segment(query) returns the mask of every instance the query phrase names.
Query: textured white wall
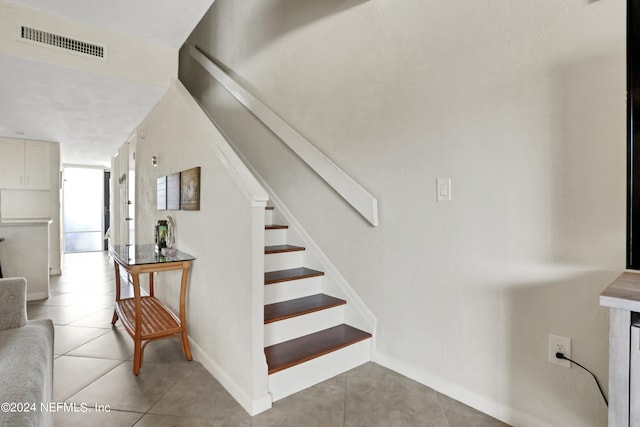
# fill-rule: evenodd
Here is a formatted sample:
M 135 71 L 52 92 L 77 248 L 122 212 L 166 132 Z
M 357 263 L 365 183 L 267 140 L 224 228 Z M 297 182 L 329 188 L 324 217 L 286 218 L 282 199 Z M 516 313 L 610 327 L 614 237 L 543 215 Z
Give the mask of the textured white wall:
M 236 146 L 266 180 L 378 317 L 376 360 L 515 425 L 606 426 L 606 409 L 591 378 L 578 368 L 566 369 L 547 363 L 547 336 L 551 333 L 573 338 L 573 357 L 594 370 L 603 383 L 607 383 L 607 312 L 598 306 L 598 294 L 624 267 L 625 199 L 625 2 L 488 0 L 483 2 L 330 0 L 321 2 L 217 0 L 189 40 L 228 68 L 235 77 L 380 200 L 381 226 L 373 229 L 208 76 L 181 51 L 180 77 L 204 104 Z M 435 176 L 452 177 L 453 202 L 435 203 Z
M 154 243 L 154 224 L 170 214 L 176 221 L 176 247 L 194 256 L 187 295 L 187 312 L 189 335 L 201 350 L 199 359 L 240 402 L 249 411 L 262 400 L 270 402 L 267 393 L 267 368 L 262 347 L 262 309 L 264 226 L 264 209 L 252 207 L 252 203 L 228 171 L 229 162 L 221 162 L 216 141 L 222 137 L 202 112 L 185 102 L 174 85 L 137 130 L 136 175 L 136 243 Z M 201 205 L 199 211 L 156 211 L 156 178 L 201 166 Z M 159 275 L 156 290 L 160 299 L 177 310 L 179 302 L 179 273 L 170 272 Z M 255 247 L 255 209 L 262 224 L 257 234 L 263 238 Z M 158 167 L 152 167 L 151 156 L 158 156 Z

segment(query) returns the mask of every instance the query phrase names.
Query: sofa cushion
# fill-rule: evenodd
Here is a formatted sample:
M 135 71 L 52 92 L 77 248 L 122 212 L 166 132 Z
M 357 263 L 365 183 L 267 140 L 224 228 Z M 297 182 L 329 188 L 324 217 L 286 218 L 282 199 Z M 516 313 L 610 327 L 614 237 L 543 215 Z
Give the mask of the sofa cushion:
M 0 279 L 0 331 L 13 328 L 17 328 L 25 326 L 27 322 L 26 303 L 26 279 L 22 278 L 8 278 L 4 279 Z
M 0 402 L 16 403 L 33 405 L 28 411 L 8 412 L 0 411 L 0 426 L 52 426 L 52 413 L 42 409 L 41 403 L 47 404 L 53 400 L 53 353 L 54 331 L 53 322 L 49 319 L 29 321 L 25 327 L 10 329 L 0 332 Z

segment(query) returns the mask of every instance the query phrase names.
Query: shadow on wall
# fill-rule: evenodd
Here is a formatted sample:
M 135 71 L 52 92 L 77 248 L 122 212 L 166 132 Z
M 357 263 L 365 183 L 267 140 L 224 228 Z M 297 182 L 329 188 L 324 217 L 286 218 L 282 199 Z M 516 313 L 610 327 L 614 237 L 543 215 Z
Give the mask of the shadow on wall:
M 247 56 L 251 56 L 287 33 L 329 16 L 337 14 L 366 2 L 370 0 L 324 0 L 320 1 L 310 0 L 272 0 L 255 2 L 255 6 L 250 15 L 250 19 L 244 25 L 250 35 L 246 40 L 245 48 Z M 219 1 L 214 2 L 214 9 Z
M 344 203 L 338 193 L 321 178 L 285 144 L 263 123 L 246 108 L 191 57 L 187 49 L 183 48 L 180 52 L 180 79 L 188 90 L 207 112 L 221 133 L 260 175 L 268 181 L 272 189 L 281 197 L 287 191 L 308 194 L 310 181 L 337 195 L 337 208 L 355 212 L 357 220 L 366 223 L 348 203 Z M 216 58 L 211 57 L 208 50 L 205 54 L 249 92 L 259 94 L 258 89 Z M 284 171 L 277 168 L 282 164 L 288 165 Z M 268 174 L 277 169 L 279 174 Z
M 245 61 L 284 35 L 294 30 L 357 6 L 371 0 L 261 0 L 239 3 L 234 0 L 216 0 L 197 26 L 191 37 L 195 36 L 199 43 L 205 43 L 200 47 L 211 53 L 218 59 L 221 53 L 231 49 L 230 57 L 239 54 Z M 250 9 L 245 13 L 248 17 L 246 22 L 228 22 L 229 16 L 234 16 L 239 13 L 233 9 Z M 216 28 L 225 28 L 232 25 L 227 31 L 228 39 L 214 37 Z M 234 31 L 240 31 L 242 35 L 242 44 L 238 46 L 238 41 L 233 37 Z
M 588 373 L 577 367 L 565 368 L 548 362 L 548 335 L 553 334 L 571 338 L 572 358 L 594 372 L 607 393 L 608 375 L 608 309 L 599 306 L 599 294 L 605 286 L 617 277 L 619 271 L 553 270 L 548 273 L 548 279 L 541 277 L 538 283 L 521 283 L 506 290 L 506 320 L 509 326 L 505 358 L 507 373 L 507 400 L 511 406 L 527 414 L 553 414 L 553 419 L 544 419 L 552 425 L 607 426 L 607 408 L 592 377 Z
M 575 366 L 568 369 L 549 363 L 548 335 L 552 334 L 571 338 L 572 358 L 594 372 L 607 393 L 608 375 L 608 309 L 599 306 L 599 294 L 624 270 L 625 254 L 625 158 L 626 154 L 625 65 L 625 51 L 615 51 L 558 64 L 551 72 L 550 115 L 549 119 L 551 142 L 549 157 L 551 161 L 550 176 L 539 179 L 549 179 L 550 199 L 550 216 L 551 261 L 556 265 L 535 272 L 525 283 L 515 283 L 505 291 L 507 332 L 506 355 L 508 400 L 511 406 L 525 413 L 553 416 L 545 421 L 553 425 L 607 426 L 607 410 L 592 376 Z
M 551 157 L 553 161 L 552 176 L 552 238 L 553 256 L 556 261 L 600 266 L 621 270 L 625 268 L 626 140 L 626 96 L 625 51 L 622 50 L 558 65 L 552 72 L 552 100 L 551 129 L 553 141 Z
M 326 17 L 337 14 L 366 2 L 370 0 L 324 0 L 320 1 L 310 0 L 272 0 L 268 1 L 258 2 L 256 8 L 252 13 L 248 25 L 260 29 L 260 31 L 253 33 L 247 44 L 249 54 L 255 53 L 285 34 Z

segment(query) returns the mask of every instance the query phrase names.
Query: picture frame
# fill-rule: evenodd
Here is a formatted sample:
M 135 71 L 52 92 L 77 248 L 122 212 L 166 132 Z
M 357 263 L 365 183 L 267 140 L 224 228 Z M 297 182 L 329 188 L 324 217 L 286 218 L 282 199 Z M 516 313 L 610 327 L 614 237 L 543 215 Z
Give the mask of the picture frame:
M 167 210 L 167 180 L 165 175 L 161 177 L 157 178 L 157 186 L 156 184 L 157 192 L 157 203 L 156 210 Z
M 169 210 L 178 210 L 182 207 L 180 206 L 181 202 L 180 192 L 181 180 L 181 173 L 179 172 L 166 176 L 166 190 L 167 194 L 166 209 Z
M 185 170 L 180 173 L 180 209 L 185 210 L 200 210 L 200 167 L 195 167 L 190 169 Z

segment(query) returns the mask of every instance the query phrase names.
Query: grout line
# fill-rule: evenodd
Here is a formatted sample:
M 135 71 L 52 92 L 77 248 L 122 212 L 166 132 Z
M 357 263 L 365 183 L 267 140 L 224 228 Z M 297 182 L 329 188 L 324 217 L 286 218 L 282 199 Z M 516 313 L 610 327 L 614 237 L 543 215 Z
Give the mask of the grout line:
M 101 334 L 75 347 L 74 347 L 63 353 L 58 353 L 59 356 L 67 355 L 70 352 L 91 342 L 104 335 L 105 335 L 111 331 L 111 329 L 98 328 L 84 327 L 79 326 L 59 325 L 55 325 L 54 323 L 54 335 L 55 333 L 55 326 L 62 327 L 82 328 L 91 329 L 103 329 L 104 333 Z
M 347 409 L 348 390 L 349 382 L 349 376 L 345 376 L 344 394 L 343 411 L 343 427 L 346 427 Z
M 65 399 L 62 401 L 67 402 L 77 394 L 106 375 L 124 363 L 126 361 L 120 361 L 122 362 L 115 365 L 110 369 L 105 372 L 101 375 L 89 383 L 83 386 L 79 389 L 75 391 L 69 396 Z M 110 359 L 105 359 L 97 358 L 91 357 L 93 358 L 86 358 L 89 359 L 112 360 Z M 76 356 L 67 356 L 70 357 L 78 357 Z
M 179 380 L 174 383 L 172 388 L 167 389 L 149 408 L 144 414 L 143 416 L 150 415 L 163 415 L 176 416 L 172 414 L 157 414 L 150 412 L 157 404 L 159 402 L 170 392 L 171 392 L 171 389 L 175 387 L 179 382 L 188 380 L 195 373 L 191 372 L 187 372 L 187 375 L 183 378 Z

